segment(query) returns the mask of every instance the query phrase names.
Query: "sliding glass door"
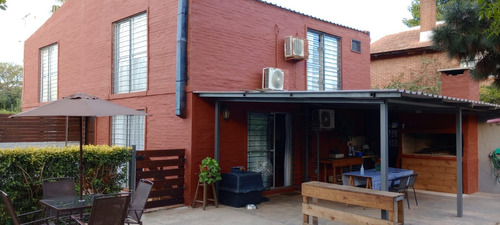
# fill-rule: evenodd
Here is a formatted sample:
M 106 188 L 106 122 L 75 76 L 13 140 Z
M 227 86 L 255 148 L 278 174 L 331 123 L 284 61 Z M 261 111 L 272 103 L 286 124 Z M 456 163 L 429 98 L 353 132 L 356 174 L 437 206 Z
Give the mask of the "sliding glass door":
M 291 116 L 286 113 L 272 113 L 252 112 L 248 114 L 248 125 L 247 164 L 248 171 L 260 172 L 262 176 L 265 189 L 287 186 L 290 186 L 292 182 L 291 165 L 292 165 L 291 136 Z

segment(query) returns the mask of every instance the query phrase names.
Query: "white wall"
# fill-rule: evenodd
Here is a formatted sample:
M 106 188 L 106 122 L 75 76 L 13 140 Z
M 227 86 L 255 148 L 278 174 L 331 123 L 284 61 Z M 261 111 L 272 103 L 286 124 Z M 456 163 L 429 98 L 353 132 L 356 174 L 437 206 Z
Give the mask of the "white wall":
M 492 117 L 478 117 L 478 167 L 479 175 L 478 179 L 479 185 L 479 192 L 496 193 L 500 193 L 500 184 L 497 180 L 493 173 L 493 166 L 491 160 L 487 155 L 496 149 L 496 148 L 500 148 L 500 126 L 493 124 L 487 124 L 486 121 L 488 119 L 492 119 Z

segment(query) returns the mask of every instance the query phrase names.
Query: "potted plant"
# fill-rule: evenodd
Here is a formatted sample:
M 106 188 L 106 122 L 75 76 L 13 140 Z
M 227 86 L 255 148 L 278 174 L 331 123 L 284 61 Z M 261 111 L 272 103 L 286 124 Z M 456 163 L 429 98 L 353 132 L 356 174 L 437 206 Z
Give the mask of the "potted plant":
M 218 164 L 217 160 L 213 159 L 209 157 L 206 157 L 206 158 L 202 160 L 200 167 L 199 181 L 200 183 L 204 183 L 211 184 L 222 179 L 221 177 L 220 168 L 219 164 Z

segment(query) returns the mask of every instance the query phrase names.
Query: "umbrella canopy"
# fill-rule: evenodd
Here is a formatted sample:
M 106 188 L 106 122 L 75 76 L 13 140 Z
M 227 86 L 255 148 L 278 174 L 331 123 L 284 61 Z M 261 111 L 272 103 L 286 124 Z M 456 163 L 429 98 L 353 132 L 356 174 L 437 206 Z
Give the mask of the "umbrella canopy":
M 500 123 L 500 118 L 495 118 L 493 119 L 487 120 L 487 123 Z
M 98 97 L 79 92 L 74 94 L 41 106 L 33 109 L 10 116 L 11 117 L 45 116 L 67 116 L 82 117 L 82 122 L 84 117 L 99 117 L 108 116 L 129 115 L 150 116 L 150 114 L 130 108 L 118 105 L 98 98 Z M 79 167 L 80 177 L 80 199 L 82 199 L 83 191 L 83 164 L 82 160 L 83 156 L 82 137 L 83 130 L 80 122 L 80 163 Z
M 102 100 L 95 96 L 93 96 L 80 92 L 77 93 L 41 106 L 12 116 L 10 117 L 35 116 L 60 116 L 97 117 L 123 115 L 149 115 L 144 112 L 115 104 L 108 101 Z

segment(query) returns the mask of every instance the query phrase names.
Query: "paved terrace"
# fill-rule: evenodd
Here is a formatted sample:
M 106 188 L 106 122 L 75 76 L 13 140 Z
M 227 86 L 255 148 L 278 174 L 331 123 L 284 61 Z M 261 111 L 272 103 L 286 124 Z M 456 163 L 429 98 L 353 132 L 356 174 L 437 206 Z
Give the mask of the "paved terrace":
M 294 192 L 268 196 L 269 201 L 257 205 L 258 209 L 254 210 L 248 210 L 245 208 L 236 208 L 220 204 L 219 209 L 212 205 L 207 206 L 206 210 L 203 210 L 201 206 L 194 208 L 184 206 L 176 208 L 166 209 L 159 209 L 148 212 L 144 214 L 143 219 L 144 225 L 168 225 L 172 224 L 195 225 L 203 225 L 207 224 L 220 225 L 295 225 L 302 224 L 301 204 L 302 198 L 299 192 Z M 464 195 L 464 216 L 460 218 L 456 216 L 456 195 L 422 191 L 417 191 L 418 206 L 416 206 L 412 193 L 410 191 L 410 205 L 411 209 L 408 210 L 405 199 L 405 224 L 420 225 L 428 224 L 451 225 L 463 224 L 486 225 L 500 225 L 500 194 L 494 194 L 478 193 L 470 195 Z M 343 204 L 337 204 L 331 203 L 332 208 L 346 210 L 373 216 L 380 216 L 380 211 L 372 209 L 364 209 L 360 207 L 352 206 L 347 207 Z M 319 219 L 319 224 L 341 224 Z

